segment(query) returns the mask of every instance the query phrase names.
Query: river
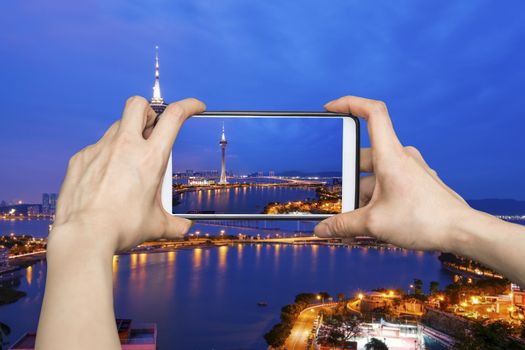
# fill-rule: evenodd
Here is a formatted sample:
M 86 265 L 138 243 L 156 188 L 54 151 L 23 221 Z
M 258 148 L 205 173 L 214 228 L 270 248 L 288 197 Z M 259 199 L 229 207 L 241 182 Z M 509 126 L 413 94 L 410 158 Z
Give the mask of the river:
M 283 305 L 293 302 L 294 296 L 301 292 L 327 291 L 333 295 L 341 292 L 352 296 L 357 290 L 368 290 L 379 287 L 407 289 L 413 278 L 422 278 L 427 286 L 431 280 L 437 280 L 443 286 L 450 282 L 451 276 L 441 266 L 435 253 L 416 252 L 397 249 L 353 248 L 346 247 L 236 244 L 217 248 L 180 250 L 166 253 L 122 255 L 114 259 L 113 270 L 116 316 L 123 318 L 131 318 L 136 322 L 156 322 L 158 327 L 158 349 L 265 349 L 265 343 L 262 337 L 278 320 L 280 309 Z M 19 288 L 28 293 L 26 297 L 13 304 L 0 306 L 0 320 L 12 328 L 11 342 L 15 340 L 25 332 L 36 329 L 45 283 L 46 265 L 43 261 L 23 270 Z M 4 222 L 0 226 L 1 234 L 9 233 L 8 227 L 13 232 L 21 234 L 19 224 L 23 223 L 22 228 L 31 223 L 43 226 L 44 221 L 29 221 L 10 225 Z M 268 307 L 257 307 L 257 301 L 267 301 Z M 219 228 L 209 227 L 213 232 Z

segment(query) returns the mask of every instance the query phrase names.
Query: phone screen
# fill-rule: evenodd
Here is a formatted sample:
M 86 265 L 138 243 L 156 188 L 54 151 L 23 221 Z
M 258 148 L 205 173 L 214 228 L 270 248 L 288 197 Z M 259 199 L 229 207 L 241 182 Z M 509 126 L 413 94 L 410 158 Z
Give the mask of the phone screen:
M 343 133 L 343 118 L 311 117 L 246 117 L 222 116 L 194 116 L 185 122 L 173 147 L 172 176 L 172 206 L 174 214 L 335 214 L 341 213 L 342 199 Z

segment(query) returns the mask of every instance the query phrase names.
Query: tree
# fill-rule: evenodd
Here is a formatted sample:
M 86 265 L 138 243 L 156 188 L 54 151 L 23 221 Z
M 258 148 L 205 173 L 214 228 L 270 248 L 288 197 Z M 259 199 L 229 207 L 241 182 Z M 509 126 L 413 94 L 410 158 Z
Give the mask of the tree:
M 339 293 L 337 296 L 339 301 L 344 301 L 346 298 L 345 294 L 343 293 Z
M 414 279 L 413 282 L 414 290 L 414 294 L 417 295 L 423 295 L 423 281 L 420 279 Z
M 264 337 L 268 345 L 274 348 L 278 348 L 283 346 L 285 344 L 286 340 L 290 334 L 291 330 L 287 324 L 279 323 L 272 328 L 269 332 L 264 335 Z
M 388 346 L 382 341 L 376 338 L 371 338 L 369 342 L 366 344 L 365 345 L 365 349 L 368 350 L 388 350 Z
M 430 284 L 430 293 L 431 295 L 435 294 L 439 292 L 439 282 L 435 281 L 431 281 Z
M 5 324 L 1 322 L 0 323 L 0 350 L 3 349 L 3 346 L 8 344 L 7 337 L 11 332 L 11 331 L 10 327 Z
M 281 320 L 285 323 L 293 323 L 297 317 L 304 308 L 300 305 L 296 304 L 291 304 L 284 306 L 281 310 Z
M 506 349 L 521 350 L 525 350 L 525 345 L 516 341 L 509 337 L 512 331 L 511 327 L 508 323 L 501 321 L 495 321 L 485 326 L 480 323 L 475 323 L 466 329 L 462 330 L 457 334 L 455 343 L 453 349 L 456 350 L 502 350 Z
M 329 299 L 330 298 L 330 294 L 327 292 L 321 291 L 323 292 L 319 292 L 318 294 L 321 298 L 321 299 L 325 301 Z
M 320 334 L 319 334 L 318 338 L 318 342 L 323 345 L 333 347 L 342 346 L 346 346 L 347 344 L 347 340 L 346 340 L 344 332 L 336 328 L 331 328 L 333 329 L 329 329 L 326 333 Z
M 316 295 L 311 293 L 301 293 L 295 296 L 295 303 L 298 304 L 309 304 L 316 300 Z
M 348 345 L 348 343 L 351 339 L 361 335 L 362 331 L 361 330 L 360 323 L 354 316 L 349 313 L 334 315 L 326 318 L 323 324 L 323 332 L 319 332 L 319 343 L 330 346 L 341 346 Z

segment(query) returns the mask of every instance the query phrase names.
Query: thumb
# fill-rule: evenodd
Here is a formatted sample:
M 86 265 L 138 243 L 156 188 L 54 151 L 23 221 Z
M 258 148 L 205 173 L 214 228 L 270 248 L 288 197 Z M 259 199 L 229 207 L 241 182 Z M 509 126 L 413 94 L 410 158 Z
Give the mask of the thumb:
M 362 234 L 366 234 L 366 230 L 365 219 L 368 208 L 364 207 L 352 211 L 336 215 L 321 222 L 315 227 L 314 232 L 315 235 L 321 238 L 340 237 L 354 237 Z
M 164 234 L 163 233 L 163 238 L 170 239 L 175 239 L 182 238 L 189 230 L 193 224 L 193 222 L 187 219 L 182 218 L 166 214 L 167 218 L 167 222 Z

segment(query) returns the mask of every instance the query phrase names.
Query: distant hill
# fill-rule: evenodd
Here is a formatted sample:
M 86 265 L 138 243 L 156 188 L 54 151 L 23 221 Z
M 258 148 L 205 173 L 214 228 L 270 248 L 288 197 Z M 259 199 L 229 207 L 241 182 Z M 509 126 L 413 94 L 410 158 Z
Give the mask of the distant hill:
M 482 199 L 478 200 L 467 200 L 468 204 L 475 209 L 489 213 L 493 215 L 525 215 L 525 201 L 521 201 L 512 199 Z
M 341 171 L 335 171 L 313 172 L 304 172 L 300 171 L 290 170 L 291 171 L 286 171 L 277 173 L 276 175 L 280 176 L 284 176 L 291 177 L 289 176 L 309 177 L 341 177 L 342 175 Z

